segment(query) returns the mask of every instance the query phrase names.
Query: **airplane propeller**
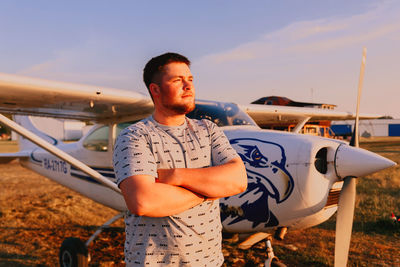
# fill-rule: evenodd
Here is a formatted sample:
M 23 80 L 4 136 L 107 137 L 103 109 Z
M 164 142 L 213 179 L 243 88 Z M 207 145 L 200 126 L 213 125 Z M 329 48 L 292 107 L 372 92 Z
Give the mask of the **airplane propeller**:
M 346 266 L 348 257 L 353 222 L 355 202 L 356 192 L 356 177 L 352 176 L 343 177 L 344 183 L 339 198 L 337 213 L 336 224 L 335 249 L 335 258 L 334 265 L 335 267 Z M 366 58 L 366 47 L 363 51 L 361 67 L 358 88 L 356 115 L 354 127 L 350 144 L 350 146 L 359 147 L 358 133 L 359 127 L 359 108 L 364 74 Z

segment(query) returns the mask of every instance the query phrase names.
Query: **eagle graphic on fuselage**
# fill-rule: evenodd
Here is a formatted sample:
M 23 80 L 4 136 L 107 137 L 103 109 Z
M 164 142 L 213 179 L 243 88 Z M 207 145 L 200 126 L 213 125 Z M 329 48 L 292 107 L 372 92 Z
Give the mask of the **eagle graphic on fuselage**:
M 292 177 L 285 167 L 286 163 L 286 159 L 285 152 L 282 146 L 276 143 L 261 140 L 253 138 L 238 138 L 230 140 L 232 147 L 237 151 L 244 163 L 246 168 L 248 179 L 248 186 L 246 191 L 237 195 L 221 199 L 220 205 L 221 209 L 221 219 L 224 224 L 231 225 L 241 222 L 246 221 L 254 228 L 261 224 L 265 227 L 270 227 L 278 225 L 279 221 L 269 209 L 268 204 L 269 198 L 274 199 L 278 204 L 284 201 L 289 197 L 293 190 L 294 182 Z

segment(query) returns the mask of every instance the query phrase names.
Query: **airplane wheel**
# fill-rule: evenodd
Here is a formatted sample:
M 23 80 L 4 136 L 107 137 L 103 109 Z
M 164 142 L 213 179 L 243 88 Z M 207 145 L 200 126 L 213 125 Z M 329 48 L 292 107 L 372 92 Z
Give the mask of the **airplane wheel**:
M 280 261 L 278 260 L 273 260 L 271 263 L 271 267 L 288 267 Z
M 88 267 L 88 251 L 84 243 L 78 238 L 71 237 L 64 240 L 61 246 L 59 254 L 59 262 L 61 267 Z

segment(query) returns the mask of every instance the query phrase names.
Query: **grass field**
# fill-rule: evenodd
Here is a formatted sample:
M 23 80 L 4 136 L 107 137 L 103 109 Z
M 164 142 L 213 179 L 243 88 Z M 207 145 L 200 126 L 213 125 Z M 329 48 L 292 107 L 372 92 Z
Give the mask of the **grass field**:
M 20 166 L 17 161 L 0 165 L 0 266 L 58 266 L 58 250 L 64 238 L 74 236 L 87 239 L 97 227 L 116 214 L 116 212 L 79 195 L 35 173 Z M 352 239 L 348 266 L 400 266 L 400 223 L 393 223 L 390 217 L 391 211 L 400 216 L 400 167 L 398 166 L 358 179 L 356 206 Z M 335 223 L 335 217 L 320 225 L 309 229 L 289 231 L 284 241 L 273 240 L 274 253 L 289 266 L 333 266 Z M 92 257 L 91 266 L 123 266 L 123 223 L 121 219 L 111 229 L 104 232 L 90 247 Z M 237 248 L 237 243 L 227 239 L 223 242 L 226 261 L 225 266 L 261 266 L 266 256 L 265 243 L 261 242 L 246 251 Z M 400 140 L 377 139 L 372 142 L 363 142 L 361 146 L 400 163 Z M 18 149 L 16 143 L 8 142 L 0 142 L 0 152 L 12 152 Z M 294 252 L 293 247 L 298 248 Z

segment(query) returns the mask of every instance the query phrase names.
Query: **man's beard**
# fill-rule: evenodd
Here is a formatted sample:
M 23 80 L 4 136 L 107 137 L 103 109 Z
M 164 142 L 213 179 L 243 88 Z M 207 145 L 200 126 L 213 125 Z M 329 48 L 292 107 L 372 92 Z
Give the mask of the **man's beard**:
M 195 103 L 193 99 L 193 101 L 189 103 L 180 103 L 166 104 L 165 106 L 169 109 L 173 111 L 177 114 L 187 114 L 192 111 L 193 111 L 195 107 Z

